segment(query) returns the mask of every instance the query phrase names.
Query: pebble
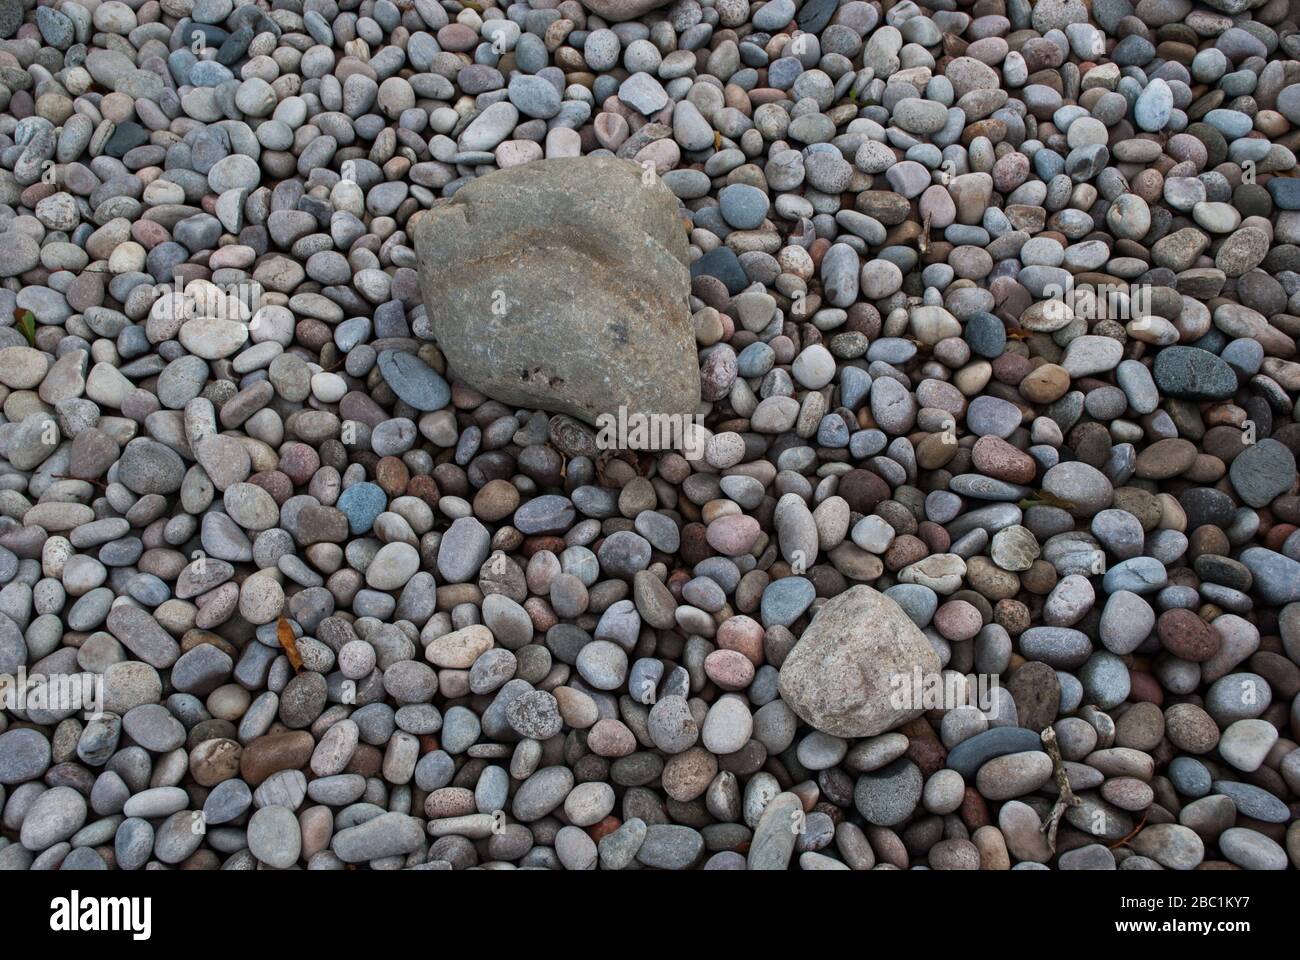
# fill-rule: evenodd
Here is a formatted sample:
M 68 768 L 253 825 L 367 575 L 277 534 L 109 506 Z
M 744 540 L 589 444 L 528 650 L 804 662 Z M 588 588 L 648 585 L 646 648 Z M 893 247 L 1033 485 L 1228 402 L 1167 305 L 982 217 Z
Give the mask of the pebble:
M 957 772 L 967 781 L 973 780 L 981 767 L 989 761 L 998 757 L 1040 748 L 1040 742 L 1037 734 L 1024 727 L 995 727 L 964 740 L 949 752 L 946 765 Z
M 52 753 L 49 741 L 35 729 L 19 727 L 0 734 L 0 783 L 11 786 L 40 778 L 50 766 Z
M 393 350 L 381 352 L 378 357 L 378 367 L 386 382 L 397 396 L 417 410 L 434 411 L 444 407 L 450 398 L 450 389 L 445 380 L 413 354 Z
M 386 812 L 358 824 L 342 829 L 335 833 L 330 842 L 330 848 L 337 857 L 345 863 L 364 863 L 392 856 L 403 856 L 412 852 L 423 843 L 424 832 L 418 819 L 399 812 Z
M 86 801 L 80 793 L 68 786 L 54 786 L 39 795 L 31 804 L 22 820 L 20 838 L 22 845 L 32 852 L 41 852 L 70 837 L 85 823 L 88 811 Z
M 858 778 L 853 794 L 854 804 L 858 812 L 873 826 L 888 827 L 904 822 L 910 817 L 921 798 L 923 783 L 919 768 L 908 760 L 900 759 L 878 770 L 864 774 Z
M 302 839 L 298 820 L 289 809 L 283 806 L 272 805 L 263 807 L 254 812 L 248 823 L 247 836 L 249 851 L 261 862 L 274 869 L 286 869 L 293 866 L 298 860 L 302 849 Z
M 1229 827 L 1218 836 L 1218 846 L 1226 858 L 1232 863 L 1245 870 L 1286 870 L 1288 863 L 1287 853 L 1277 843 L 1261 833 L 1242 827 Z
M 682 870 L 692 868 L 704 852 L 705 841 L 700 832 L 689 826 L 664 823 L 648 824 L 644 839 L 636 853 L 636 860 L 644 866 L 664 870 Z

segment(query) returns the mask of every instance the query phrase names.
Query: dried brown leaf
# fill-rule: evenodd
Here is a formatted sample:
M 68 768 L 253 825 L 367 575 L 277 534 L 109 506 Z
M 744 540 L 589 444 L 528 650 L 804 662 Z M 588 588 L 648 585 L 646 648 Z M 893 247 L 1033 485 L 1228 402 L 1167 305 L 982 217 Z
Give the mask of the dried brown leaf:
M 276 630 L 278 642 L 284 650 L 295 672 L 300 672 L 303 666 L 303 662 L 297 647 L 296 638 L 292 627 L 286 618 L 279 617 Z

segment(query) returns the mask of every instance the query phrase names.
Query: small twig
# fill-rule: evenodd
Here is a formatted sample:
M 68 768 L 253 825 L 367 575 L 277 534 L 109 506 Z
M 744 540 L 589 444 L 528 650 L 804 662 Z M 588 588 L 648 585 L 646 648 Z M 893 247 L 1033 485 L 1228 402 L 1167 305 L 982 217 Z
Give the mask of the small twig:
M 91 484 L 102 490 L 107 490 L 108 485 L 106 481 L 94 478 L 90 479 L 74 477 L 68 475 L 58 474 L 49 474 L 50 478 L 56 480 L 80 480 Z
M 1040 829 L 1046 834 L 1049 847 L 1055 854 L 1057 829 L 1061 818 L 1065 813 L 1068 807 L 1080 805 L 1082 801 L 1074 794 L 1070 785 L 1053 727 L 1049 726 L 1041 732 L 1040 737 L 1053 763 L 1053 775 L 1058 789 L 1059 795 L 1047 819 Z
M 1132 831 L 1116 842 L 1110 845 L 1109 849 L 1113 850 L 1125 845 L 1135 836 L 1141 831 L 1147 820 L 1150 812 L 1150 807 L 1144 812 L 1141 819 Z

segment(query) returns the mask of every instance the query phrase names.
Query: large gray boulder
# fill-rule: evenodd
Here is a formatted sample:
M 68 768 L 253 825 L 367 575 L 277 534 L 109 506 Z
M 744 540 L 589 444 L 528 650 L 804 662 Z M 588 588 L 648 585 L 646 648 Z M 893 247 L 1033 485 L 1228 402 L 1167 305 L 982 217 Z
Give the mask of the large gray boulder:
M 617 22 L 635 18 L 650 10 L 667 5 L 673 0 L 581 0 L 582 5 L 608 22 Z
M 939 658 L 929 641 L 895 601 L 865 584 L 855 586 L 824 604 L 784 662 L 779 675 L 779 694 L 798 716 L 816 729 L 838 737 L 869 737 L 888 731 L 920 715 L 922 709 L 894 706 L 895 694 L 913 681 L 918 666 L 924 678 L 941 670 Z
M 657 177 L 644 177 L 639 165 L 620 159 L 583 157 L 545 160 L 499 170 L 471 181 L 422 217 L 414 230 L 421 287 L 432 330 L 454 376 L 506 404 L 565 413 L 593 423 L 604 413 L 693 415 L 700 401 L 700 379 L 689 307 L 688 246 L 676 199 Z
M 1202 0 L 1206 5 L 1229 15 L 1236 15 L 1263 5 L 1267 0 Z

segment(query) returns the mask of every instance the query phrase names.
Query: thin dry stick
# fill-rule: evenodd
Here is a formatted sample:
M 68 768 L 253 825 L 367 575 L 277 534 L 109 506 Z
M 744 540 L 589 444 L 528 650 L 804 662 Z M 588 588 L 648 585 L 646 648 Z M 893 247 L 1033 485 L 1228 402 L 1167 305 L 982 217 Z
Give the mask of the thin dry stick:
M 1046 835 L 1050 849 L 1055 853 L 1057 829 L 1061 818 L 1069 807 L 1081 805 L 1081 801 L 1072 791 L 1064 765 L 1054 728 L 1049 726 L 1039 734 L 1053 765 L 1053 773 L 1059 794 L 1058 798 L 1046 821 L 1041 828 Z
M 108 483 L 102 479 L 92 478 L 85 478 L 73 477 L 69 475 L 57 474 L 50 474 L 50 479 L 61 480 L 81 480 L 89 483 L 102 490 L 107 490 Z
M 1143 814 L 1141 819 L 1132 831 L 1118 841 L 1110 845 L 1109 849 L 1113 850 L 1119 847 L 1127 845 L 1130 840 L 1138 834 L 1146 823 L 1150 811 L 1149 807 Z

